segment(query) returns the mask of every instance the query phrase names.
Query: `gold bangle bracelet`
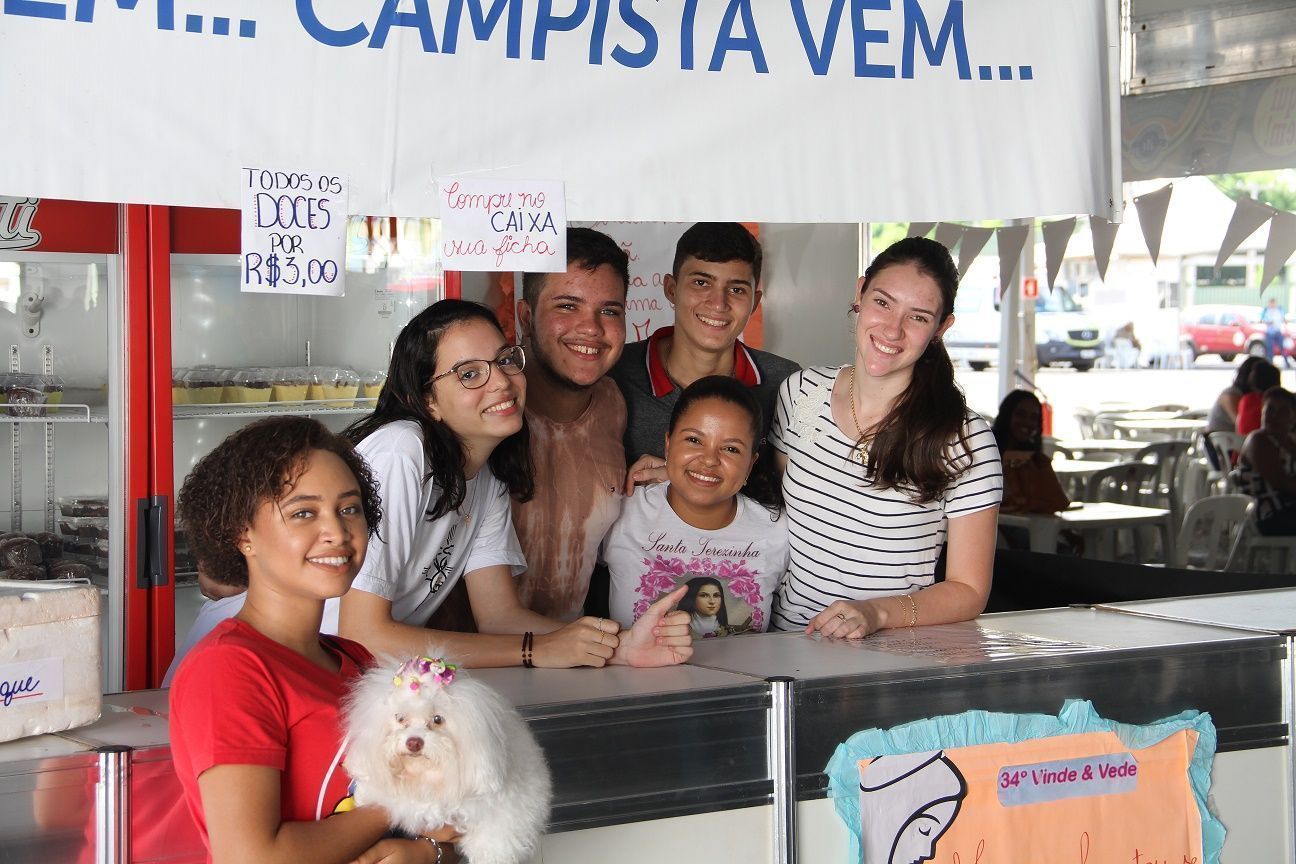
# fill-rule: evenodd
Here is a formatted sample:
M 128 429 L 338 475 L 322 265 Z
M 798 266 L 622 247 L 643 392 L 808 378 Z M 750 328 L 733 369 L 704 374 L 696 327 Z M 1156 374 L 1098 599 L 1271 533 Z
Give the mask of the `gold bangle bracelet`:
M 918 614 L 918 609 L 916 601 L 913 596 L 909 594 L 901 595 L 910 603 L 910 617 L 907 627 L 912 628 L 916 626 Z

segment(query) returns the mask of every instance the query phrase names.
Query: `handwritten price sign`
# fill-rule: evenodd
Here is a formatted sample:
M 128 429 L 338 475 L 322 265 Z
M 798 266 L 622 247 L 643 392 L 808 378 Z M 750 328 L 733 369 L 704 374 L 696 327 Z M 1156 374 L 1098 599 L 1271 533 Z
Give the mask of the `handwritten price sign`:
M 441 197 L 442 253 L 444 268 L 448 270 L 483 271 L 561 272 L 566 271 L 566 217 L 563 184 L 558 181 L 478 180 L 443 178 L 437 182 Z
M 320 173 L 244 168 L 241 172 L 242 232 L 241 290 L 245 292 L 342 296 L 344 289 L 347 184 L 342 177 Z

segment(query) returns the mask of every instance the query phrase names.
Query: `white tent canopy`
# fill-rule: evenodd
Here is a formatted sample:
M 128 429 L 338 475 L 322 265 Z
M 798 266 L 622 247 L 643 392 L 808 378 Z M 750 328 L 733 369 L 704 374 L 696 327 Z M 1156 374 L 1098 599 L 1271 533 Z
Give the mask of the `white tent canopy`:
M 1058 0 L 1050 2 L 907 0 L 876 11 L 829 0 L 697 0 L 685 3 L 549 3 L 538 0 L 300 0 L 296 4 L 227 0 L 216 15 L 179 12 L 171 1 L 23 0 L 0 10 L 0 49 L 5 57 L 4 104 L 24 132 L 7 135 L 0 164 L 0 188 L 5 194 L 202 206 L 236 207 L 244 167 L 342 176 L 350 186 L 350 213 L 429 216 L 439 214 L 438 178 L 561 179 L 572 219 L 824 222 L 1001 218 L 1050 213 L 1096 213 L 1118 218 L 1118 22 L 1116 0 Z

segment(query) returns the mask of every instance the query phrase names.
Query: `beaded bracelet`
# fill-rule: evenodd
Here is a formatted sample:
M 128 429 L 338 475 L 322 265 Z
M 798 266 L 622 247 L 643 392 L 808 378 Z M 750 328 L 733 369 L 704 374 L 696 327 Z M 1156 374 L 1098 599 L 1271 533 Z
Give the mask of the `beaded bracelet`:
M 424 835 L 418 835 L 413 839 L 418 840 L 424 840 L 432 844 L 436 852 L 435 864 L 442 864 L 443 854 L 442 848 L 437 840 L 431 837 Z
M 534 668 L 533 657 L 533 647 L 534 635 L 532 631 L 528 631 L 523 634 L 522 647 L 522 663 L 525 668 Z

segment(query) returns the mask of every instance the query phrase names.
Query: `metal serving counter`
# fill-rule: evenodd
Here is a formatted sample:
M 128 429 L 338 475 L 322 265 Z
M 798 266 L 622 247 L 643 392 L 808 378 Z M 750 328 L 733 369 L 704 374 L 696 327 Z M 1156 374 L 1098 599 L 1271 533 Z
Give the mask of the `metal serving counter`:
M 1282 681 L 1284 693 L 1284 716 L 1289 729 L 1296 718 L 1296 672 L 1291 659 L 1296 656 L 1296 589 L 1277 589 L 1242 593 L 1197 596 L 1188 598 L 1132 602 L 1104 605 L 1097 608 L 1137 617 L 1226 626 L 1254 632 L 1273 634 L 1285 639 L 1287 648 L 1287 660 Z M 1288 747 L 1288 784 L 1285 810 L 1291 843 L 1285 860 L 1296 861 L 1296 748 Z
M 1146 723 L 1192 708 L 1210 712 L 1220 735 L 1214 798 L 1226 827 L 1240 826 L 1225 845 L 1225 860 L 1286 860 L 1290 818 L 1282 808 L 1289 772 L 1288 722 L 1283 685 L 1289 649 L 1280 637 L 1198 624 L 1137 618 L 1100 610 L 1075 608 L 989 615 L 961 624 L 884 632 L 859 643 L 830 642 L 797 634 L 773 634 L 754 641 L 719 640 L 698 645 L 692 663 L 758 677 L 787 676 L 796 679 L 794 706 L 798 852 L 802 861 L 846 861 L 846 833 L 827 802 L 824 768 L 836 745 L 863 728 L 880 728 L 969 709 L 1056 714 L 1068 698 L 1090 699 L 1103 717 L 1126 723 Z
M 972 709 L 1055 714 L 1069 697 L 1089 699 L 1106 718 L 1140 724 L 1192 708 L 1210 711 L 1220 732 L 1213 798 L 1230 834 L 1224 860 L 1290 860 L 1289 644 L 1282 636 L 1087 608 L 986 616 L 965 624 L 885 632 L 860 643 L 831 643 L 793 633 L 703 641 L 689 666 L 658 670 L 481 670 L 473 674 L 506 694 L 529 720 L 550 760 L 555 780 L 554 817 L 538 861 L 632 863 L 669 860 L 846 861 L 846 833 L 825 796 L 823 768 L 836 745 L 856 731 Z M 153 691 L 106 697 L 104 718 L 87 728 L 0 745 L 0 861 L 202 860 L 191 830 L 187 835 L 167 746 L 166 693 Z M 54 800 L 69 817 L 50 820 Z

